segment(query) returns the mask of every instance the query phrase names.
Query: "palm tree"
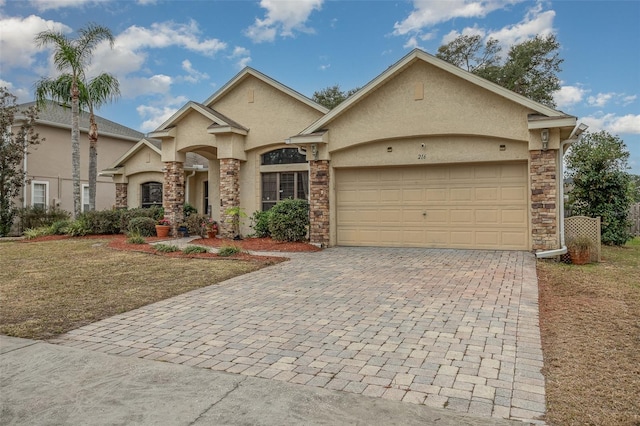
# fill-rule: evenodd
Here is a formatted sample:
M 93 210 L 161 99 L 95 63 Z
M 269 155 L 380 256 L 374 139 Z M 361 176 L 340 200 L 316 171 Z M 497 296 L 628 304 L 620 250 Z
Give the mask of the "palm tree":
M 80 184 L 80 157 L 79 134 L 79 103 L 80 95 L 79 82 L 84 81 L 86 68 L 90 65 L 93 51 L 101 41 L 108 40 L 112 48 L 114 41 L 112 33 L 108 28 L 94 24 L 88 24 L 86 28 L 78 30 L 79 37 L 75 39 L 70 39 L 61 32 L 49 30 L 38 33 L 35 38 L 35 42 L 38 47 L 53 46 L 54 50 L 53 60 L 56 67 L 61 73 L 68 73 L 71 77 L 71 86 L 70 90 L 72 121 L 71 141 L 72 145 L 72 168 L 73 190 L 74 217 L 78 217 L 81 211 Z
M 95 206 L 97 175 L 97 154 L 98 128 L 95 118 L 94 110 L 107 103 L 114 100 L 120 94 L 119 83 L 115 76 L 107 73 L 103 73 L 88 81 L 78 80 L 79 98 L 79 108 L 88 108 L 90 125 L 89 132 L 89 210 L 95 210 Z M 50 99 L 67 104 L 71 101 L 70 96 L 72 84 L 72 76 L 68 74 L 63 74 L 56 78 L 43 78 L 36 84 L 36 98 L 40 104 L 47 99 Z

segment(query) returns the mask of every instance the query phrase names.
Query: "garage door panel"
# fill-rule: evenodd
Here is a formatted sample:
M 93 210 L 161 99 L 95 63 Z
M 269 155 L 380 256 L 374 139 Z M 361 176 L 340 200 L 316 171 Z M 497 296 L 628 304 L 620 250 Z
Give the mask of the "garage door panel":
M 368 245 L 434 247 L 506 249 L 527 249 L 529 238 L 527 184 L 527 163 L 521 163 L 402 167 L 394 167 L 374 169 L 336 169 L 337 243 L 341 245 Z

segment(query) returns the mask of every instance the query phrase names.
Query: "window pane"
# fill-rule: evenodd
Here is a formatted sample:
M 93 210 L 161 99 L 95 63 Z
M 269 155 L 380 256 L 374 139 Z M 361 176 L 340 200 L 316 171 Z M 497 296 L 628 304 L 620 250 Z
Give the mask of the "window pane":
M 289 198 L 294 198 L 294 191 L 295 173 L 280 173 L 280 193 L 279 200 L 283 200 Z
M 297 193 L 296 198 L 301 199 L 308 199 L 308 172 L 297 172 Z
M 82 188 L 83 192 L 82 197 L 83 207 L 83 211 L 89 211 L 89 187 L 87 186 L 83 186 Z
M 149 182 L 141 185 L 141 190 L 142 194 L 141 199 L 143 208 L 150 207 L 156 205 L 162 205 L 162 184 L 158 182 Z
M 33 207 L 46 208 L 46 184 L 40 183 L 33 183 Z
M 297 163 L 306 163 L 306 155 L 300 154 L 297 148 L 284 148 L 271 151 L 262 155 L 262 165 L 290 164 Z
M 278 200 L 277 183 L 277 173 L 263 173 L 262 176 L 262 201 L 272 201 L 274 202 Z

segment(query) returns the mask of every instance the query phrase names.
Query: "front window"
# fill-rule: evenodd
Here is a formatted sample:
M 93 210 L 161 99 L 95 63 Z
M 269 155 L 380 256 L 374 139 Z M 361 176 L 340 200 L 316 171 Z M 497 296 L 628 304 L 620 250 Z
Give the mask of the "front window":
M 82 187 L 82 211 L 84 212 L 88 212 L 89 210 L 89 185 L 83 184 Z
M 261 162 L 262 210 L 264 211 L 268 210 L 275 205 L 278 201 L 290 198 L 295 199 L 308 199 L 309 193 L 309 177 L 307 160 L 305 155 L 300 153 L 297 148 L 283 148 L 268 152 L 262 155 Z
M 48 182 L 44 182 L 32 181 L 32 206 L 36 208 L 46 209 L 48 204 Z
M 155 206 L 162 206 L 162 183 L 158 182 L 148 182 L 141 185 L 141 208 L 147 208 Z

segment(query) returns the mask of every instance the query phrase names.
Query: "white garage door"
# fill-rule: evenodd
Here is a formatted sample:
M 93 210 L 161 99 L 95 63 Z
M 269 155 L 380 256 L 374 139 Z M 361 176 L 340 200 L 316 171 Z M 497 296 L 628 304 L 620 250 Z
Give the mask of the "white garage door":
M 391 246 L 528 250 L 528 233 L 527 172 L 526 163 L 502 163 L 498 164 L 478 164 L 347 169 L 336 169 L 337 217 L 337 244 L 349 246 Z

